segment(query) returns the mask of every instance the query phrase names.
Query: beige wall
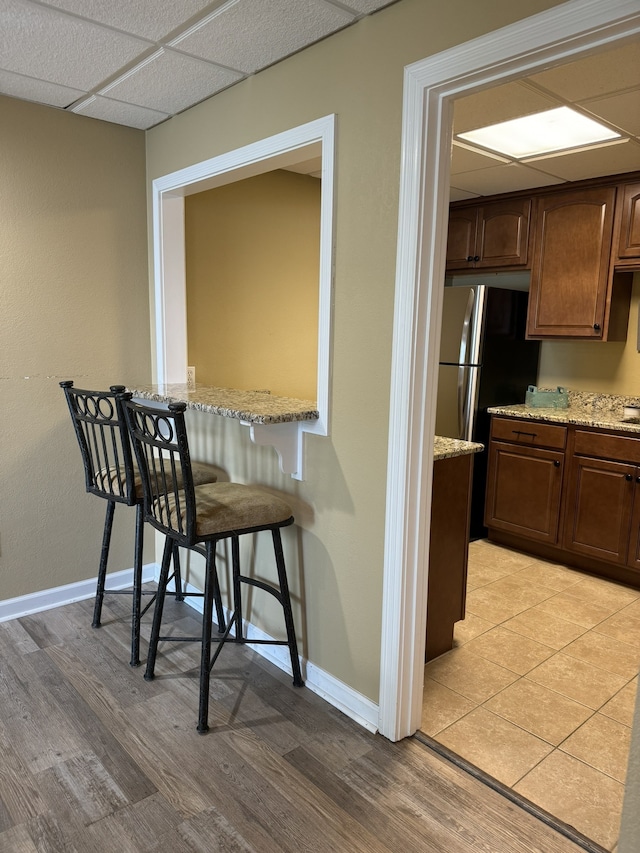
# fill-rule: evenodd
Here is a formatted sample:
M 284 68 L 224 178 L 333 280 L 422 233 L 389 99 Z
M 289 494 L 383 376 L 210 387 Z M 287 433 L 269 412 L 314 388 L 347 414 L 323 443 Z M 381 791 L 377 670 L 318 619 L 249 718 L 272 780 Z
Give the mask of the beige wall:
M 635 396 L 640 396 L 640 356 L 638 352 L 638 327 L 640 300 L 640 273 L 634 274 L 627 338 L 625 342 L 546 342 L 542 344 L 539 377 L 540 387 L 554 387 L 562 384 L 570 389 Z
M 321 185 L 319 179 L 281 169 L 187 197 L 185 203 L 188 363 L 195 366 L 197 382 L 220 387 L 269 390 L 274 394 L 316 401 L 317 397 L 318 297 L 319 271 L 320 204 Z
M 81 461 L 59 380 L 74 379 L 79 387 L 100 387 L 150 376 L 146 242 L 145 162 L 144 133 L 8 98 L 0 98 L 0 351 L 3 422 L 2 448 L 0 452 L 0 571 L 2 600 L 96 576 L 105 503 L 85 493 Z M 112 568 L 130 568 L 133 561 L 131 510 L 116 512 Z
M 400 156 L 403 66 L 555 4 L 552 0 L 495 0 L 490 5 L 458 0 L 445 4 L 415 0 L 402 1 L 282 62 L 151 130 L 147 135 L 148 180 L 332 113 L 337 114 L 336 240 L 331 415 L 331 437 L 306 437 L 306 480 L 299 484 L 276 472 L 273 449 L 252 447 L 241 425 L 222 424 L 220 418 L 200 419 L 202 448 L 223 464 L 232 478 L 243 477 L 285 492 L 294 502 L 299 525 L 286 538 L 297 595 L 304 588 L 306 600 L 296 614 L 304 652 L 311 661 L 374 701 L 378 700 L 379 680 L 386 472 Z

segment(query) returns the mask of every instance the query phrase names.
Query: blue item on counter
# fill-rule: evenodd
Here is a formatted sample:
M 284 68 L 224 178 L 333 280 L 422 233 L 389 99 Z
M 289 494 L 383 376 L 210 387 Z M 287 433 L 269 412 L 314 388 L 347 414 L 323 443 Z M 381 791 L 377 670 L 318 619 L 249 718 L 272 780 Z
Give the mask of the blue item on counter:
M 559 385 L 556 390 L 541 390 L 536 386 L 530 385 L 527 390 L 525 400 L 527 406 L 538 408 L 568 408 L 568 394 L 567 390 Z

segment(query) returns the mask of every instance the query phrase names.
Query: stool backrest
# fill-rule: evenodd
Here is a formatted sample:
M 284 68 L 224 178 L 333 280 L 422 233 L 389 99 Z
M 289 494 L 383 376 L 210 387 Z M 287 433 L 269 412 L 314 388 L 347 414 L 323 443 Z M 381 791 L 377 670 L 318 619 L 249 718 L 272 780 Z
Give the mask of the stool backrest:
M 131 441 L 142 480 L 144 499 L 145 519 L 157 529 L 172 536 L 185 545 L 193 545 L 196 541 L 195 494 L 184 414 L 186 403 L 177 403 L 166 406 L 144 405 L 135 400 L 128 394 L 123 396 L 123 407 Z
M 132 505 L 136 503 L 135 475 L 132 452 L 120 397 L 125 391 L 125 386 L 112 386 L 109 392 L 73 388 L 73 381 L 60 382 L 67 401 L 83 461 L 87 491 L 110 500 Z

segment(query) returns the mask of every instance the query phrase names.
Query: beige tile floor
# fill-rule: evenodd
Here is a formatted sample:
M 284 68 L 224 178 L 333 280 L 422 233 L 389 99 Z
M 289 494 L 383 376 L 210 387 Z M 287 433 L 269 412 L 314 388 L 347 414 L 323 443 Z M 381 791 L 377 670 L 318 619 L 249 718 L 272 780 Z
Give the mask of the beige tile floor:
M 616 850 L 634 705 L 640 667 L 640 591 L 501 547 L 484 539 L 470 544 L 466 619 L 456 624 L 453 649 L 425 666 L 422 731 L 609 850 Z

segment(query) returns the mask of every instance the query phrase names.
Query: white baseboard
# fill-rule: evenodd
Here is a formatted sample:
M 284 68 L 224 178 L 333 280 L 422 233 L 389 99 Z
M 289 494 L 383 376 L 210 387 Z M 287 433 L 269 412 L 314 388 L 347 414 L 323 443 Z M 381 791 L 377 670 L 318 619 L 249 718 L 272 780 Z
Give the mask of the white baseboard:
M 301 668 L 306 687 L 371 732 L 378 731 L 378 705 L 314 664 L 301 658 Z M 93 578 L 10 599 L 0 601 L 0 623 L 93 597 L 95 593 L 97 579 Z M 289 654 L 287 646 L 250 645 L 252 649 L 283 671 L 292 674 Z M 107 574 L 107 588 L 116 589 L 125 588 L 132 585 L 133 569 Z M 154 563 L 143 566 L 143 582 L 157 582 L 159 575 L 159 565 Z M 248 639 L 274 639 L 250 623 L 245 623 L 245 634 Z M 202 614 L 202 598 L 186 598 L 184 602 Z M 200 592 L 187 583 L 184 591 L 191 592 Z
M 48 589 L 6 600 L 0 602 L 0 622 L 7 621 L 68 604 L 95 596 L 97 578 L 92 578 L 77 582 Z M 133 585 L 133 568 L 107 574 L 106 583 L 107 589 L 121 589 Z M 150 582 L 156 580 L 159 570 L 157 563 L 143 565 L 143 582 Z

